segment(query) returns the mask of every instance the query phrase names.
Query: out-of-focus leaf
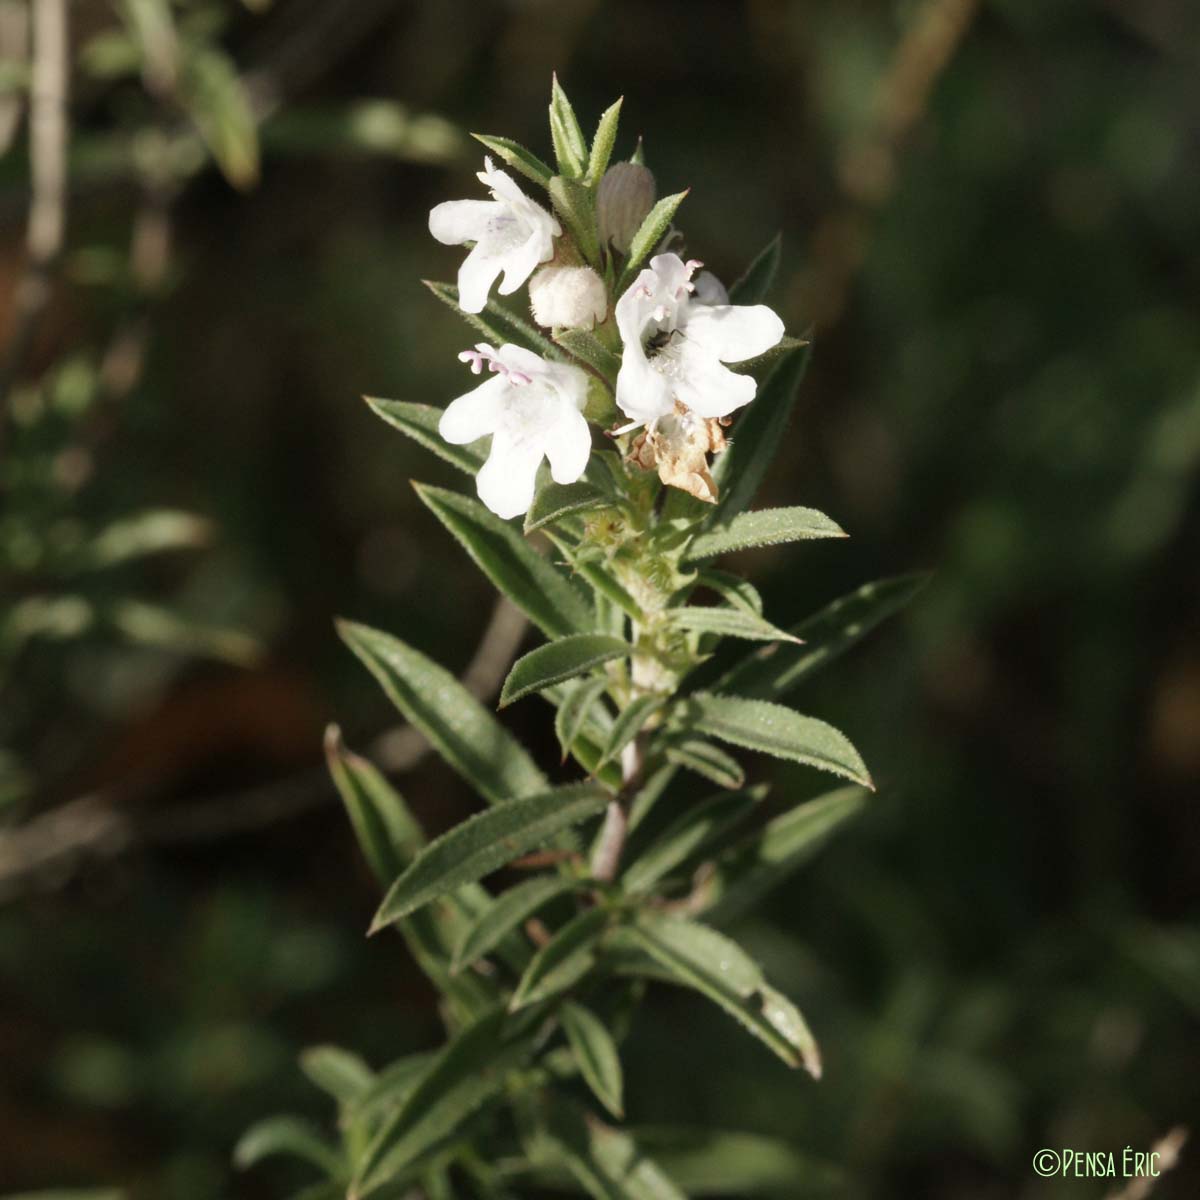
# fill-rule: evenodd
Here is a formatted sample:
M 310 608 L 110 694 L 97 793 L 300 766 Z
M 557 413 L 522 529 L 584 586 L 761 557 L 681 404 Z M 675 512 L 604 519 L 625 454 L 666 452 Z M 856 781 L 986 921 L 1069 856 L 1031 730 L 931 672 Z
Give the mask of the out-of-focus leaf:
M 690 698 L 685 710 L 690 728 L 738 746 L 808 765 L 836 774 L 873 789 L 871 778 L 856 749 L 842 733 L 826 723 L 770 702 L 739 697 L 699 693 Z
M 623 100 L 622 96 L 602 113 L 590 150 L 587 172 L 587 181 L 593 186 L 598 184 L 608 166 L 615 144 Z
M 695 537 L 686 551 L 685 561 L 699 561 L 729 552 L 753 547 L 819 538 L 846 537 L 845 532 L 827 516 L 815 510 L 801 507 L 788 507 L 738 514 L 729 521 Z
M 431 292 L 497 347 L 506 343 L 517 344 L 551 359 L 561 358 L 561 351 L 531 324 L 493 298 L 489 298 L 483 312 L 478 314 L 464 312 L 458 305 L 458 291 L 455 285 L 425 280 L 425 285 Z
M 666 702 L 664 697 L 656 695 L 643 695 L 632 700 L 616 717 L 597 766 L 601 766 L 617 759 L 626 746 L 640 733 L 643 727 L 652 716 L 663 708 Z
M 142 512 L 119 520 L 109 525 L 94 538 L 87 549 L 87 564 L 96 567 L 108 567 L 138 558 L 167 551 L 198 548 L 208 544 L 212 537 L 213 527 L 210 521 L 191 513 L 162 509 Z
M 882 580 L 864 586 L 832 603 L 791 630 L 804 644 L 799 646 L 774 646 L 755 651 L 721 677 L 713 689 L 752 698 L 779 699 L 786 695 L 811 674 L 826 665 L 869 633 L 879 624 L 907 604 L 926 584 L 930 576 L 926 573 L 913 573 Z
M 484 439 L 465 445 L 454 445 L 445 441 L 438 431 L 438 425 L 444 410 L 416 403 L 364 397 L 370 408 L 382 419 L 452 465 L 471 475 L 476 474 L 485 461 Z
M 302 1159 L 318 1167 L 332 1177 L 340 1175 L 346 1167 L 339 1152 L 324 1140 L 312 1124 L 303 1118 L 289 1115 L 282 1115 L 265 1119 L 252 1126 L 237 1143 L 233 1157 L 236 1166 L 242 1169 L 249 1168 L 269 1156 L 284 1155 Z
M 300 1067 L 309 1080 L 343 1105 L 350 1105 L 360 1101 L 372 1085 L 376 1077 L 367 1064 L 357 1055 L 340 1047 L 329 1045 L 321 1045 L 308 1048 L 300 1055 Z
M 605 506 L 612 502 L 605 494 L 584 479 L 573 484 L 563 485 L 550 482 L 538 490 L 525 518 L 524 531 L 529 533 L 574 514 Z
M 782 234 L 777 234 L 751 262 L 742 276 L 728 288 L 730 303 L 738 305 L 750 305 L 759 304 L 766 298 L 778 270 L 782 248 Z
M 452 674 L 406 644 L 389 635 L 355 623 L 340 621 L 337 629 L 346 643 L 369 669 L 408 721 L 422 732 L 451 766 L 493 804 L 544 791 L 547 780 L 520 743 L 498 722 Z
M 249 101 L 235 67 L 226 54 L 209 44 L 191 47 L 185 56 L 178 92 L 180 99 L 220 169 L 230 183 L 239 188 L 246 188 L 257 182 L 259 173 L 259 151 L 256 125 Z
M 629 938 L 685 986 L 689 986 L 708 996 L 775 1052 L 788 1066 L 803 1066 L 815 1078 L 820 1078 L 821 1066 L 818 1048 L 799 1011 L 783 996 L 768 985 L 760 969 L 735 942 L 712 929 L 693 921 L 646 911 L 627 929 Z
M 497 136 L 472 133 L 471 137 L 478 141 L 509 165 L 543 188 L 547 187 L 554 173 L 552 169 L 536 155 L 513 140 Z
M 128 639 L 134 642 L 179 654 L 202 656 L 244 667 L 254 665 L 262 656 L 262 646 L 256 639 L 239 630 L 208 625 L 156 604 L 127 598 L 114 603 L 105 613 L 109 623 Z
M 292 155 L 312 159 L 317 153 L 343 158 L 356 155 L 390 158 L 404 162 L 446 165 L 460 163 L 471 148 L 462 130 L 437 113 L 416 111 L 392 99 L 368 98 L 346 103 L 293 103 L 273 113 L 259 129 L 265 156 Z
M 667 230 L 676 212 L 689 192 L 685 191 L 667 196 L 658 201 L 647 215 L 631 241 L 629 254 L 616 290 L 618 294 L 622 294 L 634 278 L 645 259 L 652 253 Z
M 5 1194 L 0 1200 L 126 1200 L 127 1193 L 119 1189 L 99 1188 L 101 1189 L 53 1189 L 15 1194 Z
M 468 928 L 454 955 L 453 969 L 457 971 L 486 955 L 508 934 L 557 897 L 585 886 L 587 882 L 566 876 L 547 875 L 534 878 L 506 889 L 497 897 L 495 902 L 476 923 Z
M 615 1042 L 603 1022 L 590 1010 L 576 1003 L 567 1001 L 560 1008 L 560 1018 L 583 1077 L 594 1094 L 611 1114 L 619 1119 L 623 1117 L 623 1075 L 619 1056 Z
M 555 731 L 565 759 L 583 732 L 596 704 L 607 689 L 609 682 L 604 676 L 582 680 L 572 686 L 558 707 L 555 720 Z
M 494 585 L 507 596 L 551 639 L 591 631 L 592 619 L 588 606 L 575 586 L 534 550 L 512 526 L 498 518 L 476 500 L 441 488 L 417 484 L 416 489 L 421 499 L 451 532 Z
M 611 796 L 607 789 L 595 784 L 575 784 L 505 803 L 469 818 L 429 844 L 391 887 L 373 921 L 372 932 L 413 912 L 425 904 L 464 883 L 475 881 L 550 839 L 556 833 L 577 824 L 603 810 Z
M 784 440 L 784 435 L 799 386 L 805 376 L 811 356 L 811 343 L 806 342 L 784 354 L 759 388 L 754 402 L 742 410 L 734 426 L 729 448 L 716 458 L 712 473 L 719 490 L 719 499 L 711 521 L 724 521 L 747 508 L 752 501 L 776 452 Z
M 352 1114 L 357 1121 L 370 1122 L 396 1110 L 406 1101 L 418 1084 L 428 1073 L 435 1057 L 434 1051 L 407 1056 L 389 1064 L 378 1072 L 370 1086 L 359 1097 Z
M 499 701 L 500 707 L 504 707 L 529 694 L 585 673 L 606 662 L 633 654 L 633 647 L 623 640 L 606 634 L 580 633 L 558 639 L 535 649 L 516 661 L 504 682 Z
M 745 780 L 744 772 L 739 763 L 724 751 L 701 738 L 683 736 L 673 738 L 666 743 L 664 753 L 668 761 L 698 774 L 719 786 L 734 789 L 740 788 Z
M 672 625 L 689 632 L 736 638 L 744 640 L 775 642 L 779 641 L 796 642 L 796 638 L 755 613 L 739 608 L 689 606 L 668 610 L 668 617 Z
M 594 907 L 576 915 L 554 935 L 550 941 L 539 950 L 521 978 L 510 1004 L 510 1010 L 514 1011 L 565 990 L 579 980 L 593 964 L 595 945 L 608 926 L 612 915 L 602 907 Z
M 585 173 L 588 163 L 588 152 L 585 139 L 572 106 L 555 74 L 552 80 L 552 90 L 549 111 L 549 122 L 559 173 L 571 179 L 577 179 Z

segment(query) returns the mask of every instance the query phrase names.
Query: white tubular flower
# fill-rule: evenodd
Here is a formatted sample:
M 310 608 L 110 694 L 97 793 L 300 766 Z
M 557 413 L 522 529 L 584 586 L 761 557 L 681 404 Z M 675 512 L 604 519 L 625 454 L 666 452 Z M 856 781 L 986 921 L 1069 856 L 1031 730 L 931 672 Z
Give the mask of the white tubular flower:
M 676 411 L 676 403 L 702 419 L 721 419 L 750 402 L 757 392 L 754 378 L 733 372 L 722 364 L 744 361 L 764 353 L 784 336 L 784 325 L 769 307 L 705 303 L 695 296 L 692 275 L 702 264 L 696 261 L 683 262 L 675 253 L 656 255 L 615 305 L 616 322 L 624 345 L 615 401 L 631 422 L 624 431 L 647 425 L 653 429 L 658 421 Z M 717 298 L 713 288 L 705 288 L 707 295 Z
M 464 312 L 477 313 L 484 309 L 491 286 L 503 271 L 504 277 L 498 291 L 507 296 L 522 286 L 541 262 L 548 261 L 554 254 L 553 239 L 563 234 L 558 220 L 525 195 L 509 175 L 494 167 L 491 157 L 485 159 L 485 169 L 476 176 L 492 191 L 492 201 L 468 200 L 439 203 L 430 213 L 429 228 L 436 240 L 448 245 L 475 244 L 460 267 L 458 278 L 459 306 Z
M 486 367 L 494 376 L 448 405 L 438 425 L 441 436 L 451 444 L 466 444 L 488 435 L 492 437 L 491 451 L 475 482 L 482 502 L 504 520 L 526 512 L 533 498 L 536 473 L 544 457 L 549 460 L 552 478 L 561 485 L 576 481 L 586 468 L 591 449 L 591 432 L 582 412 L 588 393 L 588 377 L 582 369 L 568 364 L 547 361 L 527 349 L 508 343 L 497 350 L 484 342 L 458 356 L 478 375 Z
M 537 271 L 530 282 L 529 292 L 534 320 L 541 326 L 592 329 L 596 321 L 603 321 L 607 311 L 607 296 L 603 280 L 592 268 L 577 266 L 546 266 Z

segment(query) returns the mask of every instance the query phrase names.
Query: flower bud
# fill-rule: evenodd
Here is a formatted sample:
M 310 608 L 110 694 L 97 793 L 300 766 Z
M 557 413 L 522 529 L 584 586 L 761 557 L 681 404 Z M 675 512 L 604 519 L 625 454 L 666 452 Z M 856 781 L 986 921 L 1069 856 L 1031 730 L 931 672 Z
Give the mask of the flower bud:
M 597 194 L 597 215 L 599 234 L 603 244 L 610 244 L 623 253 L 628 253 L 633 238 L 655 203 L 656 187 L 653 175 L 645 166 L 629 162 L 619 162 L 608 169 L 601 180 Z
M 598 274 L 589 267 L 561 266 L 550 265 L 541 269 L 530 280 L 529 291 L 534 320 L 541 326 L 591 329 L 595 323 L 604 320 L 607 310 L 607 297 L 604 283 Z

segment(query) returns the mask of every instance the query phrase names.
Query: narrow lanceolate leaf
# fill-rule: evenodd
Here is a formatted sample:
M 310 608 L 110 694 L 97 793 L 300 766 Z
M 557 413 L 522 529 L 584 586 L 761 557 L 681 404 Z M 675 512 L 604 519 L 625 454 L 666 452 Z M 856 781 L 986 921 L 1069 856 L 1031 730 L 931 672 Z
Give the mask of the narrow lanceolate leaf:
M 628 258 L 617 287 L 618 294 L 622 293 L 632 280 L 643 263 L 655 249 L 669 227 L 676 212 L 688 194 L 686 191 L 665 197 L 655 204 L 632 239 Z
M 561 219 L 585 259 L 594 266 L 599 264 L 599 243 L 596 225 L 594 196 L 588 188 L 576 179 L 562 175 L 556 175 L 551 179 L 548 190 L 556 213 Z
M 525 518 L 524 529 L 527 534 L 573 515 L 608 505 L 612 502 L 604 493 L 587 481 L 582 480 L 566 485 L 549 482 L 538 490 Z
M 517 344 L 551 359 L 562 358 L 561 353 L 554 344 L 527 321 L 493 298 L 488 300 L 483 312 L 478 314 L 466 313 L 459 307 L 457 286 L 425 280 L 425 285 L 433 294 L 497 347 L 505 343 Z
M 730 303 L 738 305 L 752 305 L 761 303 L 766 297 L 777 273 L 782 251 L 782 234 L 777 234 L 752 261 L 744 273 L 729 289 Z
M 760 969 L 735 942 L 703 924 L 651 912 L 643 912 L 629 930 L 631 940 L 683 985 L 694 988 L 721 1006 L 790 1066 L 803 1066 L 816 1079 L 822 1071 L 818 1048 L 802 1016 L 792 1003 L 768 985 Z
M 545 790 L 547 781 L 524 748 L 451 673 L 395 637 L 353 622 L 339 622 L 338 631 L 346 643 L 369 669 L 407 720 L 424 734 L 445 760 L 490 802 L 499 803 Z
M 555 731 L 565 760 L 587 725 L 594 707 L 607 689 L 609 681 L 604 677 L 585 679 L 572 686 L 558 708 L 555 720 Z
M 503 1089 L 507 1073 L 527 1059 L 531 1049 L 527 1040 L 505 1035 L 503 1013 L 492 1011 L 461 1032 L 433 1061 L 402 1105 L 382 1127 L 369 1146 L 349 1195 L 366 1197 L 375 1186 L 404 1169 L 425 1161 L 451 1142 L 467 1121 Z
M 673 625 L 689 632 L 716 635 L 754 641 L 795 641 L 794 636 L 779 628 L 756 613 L 742 609 L 719 607 L 693 607 L 669 610 L 669 619 Z
M 308 1161 L 330 1175 L 338 1175 L 344 1168 L 341 1156 L 337 1150 L 327 1142 L 310 1122 L 300 1117 L 284 1115 L 265 1119 L 252 1126 L 239 1140 L 234 1151 L 234 1164 L 244 1170 L 268 1157 L 283 1155 Z
M 859 787 L 851 786 L 837 789 L 777 817 L 733 847 L 717 861 L 716 871 L 705 886 L 705 911 L 711 920 L 720 923 L 735 919 L 806 863 L 842 826 L 862 810 L 870 793 Z
M 767 787 L 760 786 L 746 791 L 720 793 L 690 807 L 674 822 L 623 872 L 621 881 L 626 890 L 633 892 L 644 891 L 675 870 L 695 855 L 711 847 L 746 817 L 767 793 Z
M 581 329 L 561 329 L 554 334 L 554 341 L 571 355 L 591 367 L 603 377 L 610 385 L 614 384 L 621 364 L 619 357 L 610 350 L 591 332 Z
M 723 750 L 697 737 L 682 736 L 671 739 L 666 745 L 664 752 L 668 762 L 691 771 L 720 786 L 731 789 L 738 789 L 745 783 L 745 776 L 740 764 Z
M 552 82 L 552 91 L 549 109 L 549 120 L 552 138 L 560 174 L 573 179 L 578 178 L 585 173 L 588 163 L 588 152 L 586 142 L 573 108 L 555 75 Z
M 376 1077 L 369 1067 L 358 1055 L 336 1046 L 323 1045 L 307 1048 L 300 1056 L 301 1069 L 311 1082 L 333 1097 L 342 1105 L 348 1106 L 357 1103 L 370 1089 Z
M 713 476 L 718 486 L 719 498 L 713 520 L 725 520 L 749 507 L 779 447 L 783 444 L 785 431 L 795 400 L 796 393 L 806 373 L 811 356 L 811 343 L 806 343 L 785 353 L 759 388 L 754 402 L 741 411 L 732 429 L 729 447 L 714 463 Z
M 503 161 L 543 188 L 547 186 L 554 173 L 552 169 L 537 156 L 518 143 L 510 139 L 497 136 L 472 133 L 472 137 L 494 153 Z
M 587 631 L 592 625 L 591 613 L 580 592 L 528 544 L 517 530 L 494 515 L 475 499 L 444 489 L 416 483 L 415 487 L 421 499 L 452 533 L 492 583 L 505 594 L 550 638 Z
M 764 610 L 763 601 L 757 590 L 749 581 L 729 572 L 709 567 L 700 570 L 696 581 L 699 586 L 705 587 L 717 593 L 732 607 L 761 616 Z
M 490 953 L 504 938 L 554 899 L 585 886 L 585 881 L 558 875 L 548 875 L 534 878 L 504 890 L 475 924 L 466 930 L 465 936 L 455 951 L 452 968 L 456 972 Z
M 429 1071 L 436 1056 L 434 1052 L 423 1052 L 396 1060 L 380 1070 L 371 1085 L 359 1098 L 352 1112 L 353 1119 L 366 1123 L 375 1121 L 401 1107 Z
M 619 1119 L 623 1117 L 623 1075 L 616 1044 L 603 1022 L 588 1009 L 579 1004 L 567 1001 L 560 1009 L 560 1018 L 584 1080 L 598 1099 L 611 1114 Z
M 622 96 L 601 115 L 592 144 L 588 161 L 587 180 L 593 186 L 598 184 L 608 166 L 614 148 L 623 100 Z
M 392 886 L 374 919 L 372 931 L 382 928 L 464 883 L 476 881 L 523 854 L 544 844 L 555 834 L 601 812 L 610 797 L 608 790 L 598 785 L 578 784 L 508 802 L 469 818 L 429 844 Z
M 425 448 L 464 472 L 475 475 L 485 460 L 485 443 L 482 439 L 467 445 L 453 445 L 443 440 L 437 428 L 444 410 L 428 405 L 369 397 L 363 398 L 375 414 Z
M 595 907 L 578 914 L 559 930 L 538 952 L 521 978 L 510 1002 L 510 1011 L 515 1011 L 566 990 L 577 982 L 593 966 L 595 945 L 609 925 L 611 915 L 605 908 Z
M 805 716 L 783 706 L 765 701 L 731 696 L 698 693 L 689 701 L 688 712 L 689 725 L 695 730 L 735 745 L 769 754 L 775 757 L 805 764 L 836 774 L 873 789 L 870 774 L 854 746 L 835 728 L 817 719 Z
M 605 634 L 583 633 L 560 638 L 536 649 L 518 659 L 510 671 L 502 688 L 499 703 L 502 708 L 529 694 L 585 673 L 606 662 L 633 654 L 633 647 L 622 639 Z
M 597 768 L 617 759 L 626 746 L 637 737 L 648 720 L 665 706 L 664 697 L 653 695 L 643 695 L 632 700 L 615 718 L 609 737 L 604 746 Z
M 803 646 L 777 646 L 758 650 L 729 670 L 715 686 L 714 690 L 765 699 L 778 699 L 789 693 L 811 674 L 825 666 L 864 637 L 883 621 L 907 604 L 927 583 L 930 576 L 925 573 L 912 573 L 868 584 L 835 601 L 813 616 L 793 627 L 791 631 L 803 641 Z
M 695 537 L 685 553 L 685 561 L 698 561 L 736 550 L 808 539 L 846 537 L 845 532 L 827 516 L 815 510 L 801 507 L 786 507 L 739 514 L 729 521 Z

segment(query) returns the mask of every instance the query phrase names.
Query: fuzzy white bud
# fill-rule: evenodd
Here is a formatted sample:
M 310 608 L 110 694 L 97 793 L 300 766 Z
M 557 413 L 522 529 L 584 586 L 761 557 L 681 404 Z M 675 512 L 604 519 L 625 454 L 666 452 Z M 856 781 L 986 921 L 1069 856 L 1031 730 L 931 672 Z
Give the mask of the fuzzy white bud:
M 655 203 L 656 186 L 653 174 L 645 166 L 629 162 L 618 162 L 608 169 L 601 180 L 597 193 L 597 217 L 599 234 L 603 244 L 611 243 L 621 253 L 628 253 L 633 238 Z
M 548 266 L 539 270 L 530 281 L 529 292 L 534 320 L 541 326 L 591 329 L 595 323 L 603 321 L 607 311 L 607 297 L 604 283 L 598 274 L 590 267 L 560 266 Z

